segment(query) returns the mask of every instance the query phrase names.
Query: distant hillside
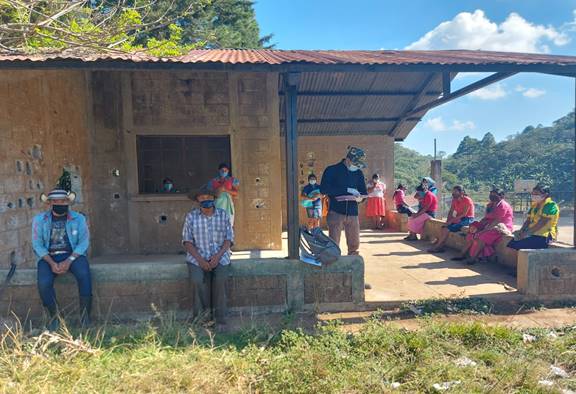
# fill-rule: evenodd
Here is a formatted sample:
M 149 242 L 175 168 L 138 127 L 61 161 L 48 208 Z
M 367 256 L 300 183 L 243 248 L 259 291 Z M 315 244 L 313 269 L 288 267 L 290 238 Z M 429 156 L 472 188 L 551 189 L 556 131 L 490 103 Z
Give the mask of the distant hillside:
M 472 190 L 484 190 L 495 184 L 507 190 L 512 190 L 515 179 L 535 179 L 549 184 L 553 190 L 571 192 L 573 188 L 574 134 L 574 111 L 554 122 L 552 126 L 528 126 L 520 133 L 511 136 L 505 141 L 497 143 L 492 134 L 488 133 L 480 140 L 466 136 L 461 142 L 456 152 L 444 160 L 444 178 L 449 189 L 454 183 L 460 183 Z M 420 177 L 429 173 L 430 156 L 425 156 L 397 144 L 396 149 L 396 179 L 413 187 Z

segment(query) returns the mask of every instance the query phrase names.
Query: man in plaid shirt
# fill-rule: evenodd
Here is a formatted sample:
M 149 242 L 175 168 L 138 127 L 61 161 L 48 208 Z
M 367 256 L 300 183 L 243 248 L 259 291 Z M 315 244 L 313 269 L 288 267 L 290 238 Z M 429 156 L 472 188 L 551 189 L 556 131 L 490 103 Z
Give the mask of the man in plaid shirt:
M 210 311 L 217 323 L 221 324 L 226 313 L 226 301 L 225 284 L 230 263 L 231 253 L 230 249 L 234 240 L 234 236 L 229 214 L 225 211 L 214 207 L 215 193 L 203 187 L 194 197 L 194 201 L 199 202 L 200 208 L 196 208 L 187 214 L 183 228 L 182 241 L 187 253 L 187 259 L 190 280 L 193 288 L 193 312 L 195 316 Z

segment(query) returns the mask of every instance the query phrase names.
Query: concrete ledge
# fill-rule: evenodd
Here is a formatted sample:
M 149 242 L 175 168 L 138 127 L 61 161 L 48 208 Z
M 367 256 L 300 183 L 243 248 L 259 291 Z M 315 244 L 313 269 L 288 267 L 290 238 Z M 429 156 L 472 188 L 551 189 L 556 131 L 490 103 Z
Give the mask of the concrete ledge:
M 576 250 L 564 248 L 552 248 L 544 250 L 522 250 L 518 252 L 517 286 L 519 291 L 526 296 L 542 298 L 559 297 L 559 298 L 572 297 L 576 294 Z
M 516 269 L 517 263 L 517 251 L 506 247 L 507 243 L 514 238 L 506 236 L 505 235 L 496 247 L 495 259 L 498 263 L 513 269 Z M 430 239 L 434 239 L 439 237 L 441 233 L 442 227 L 446 222 L 436 219 L 432 219 L 426 222 L 424 235 Z M 466 244 L 466 233 L 462 232 L 450 233 L 447 243 L 447 247 L 462 251 Z
M 311 266 L 296 260 L 276 259 L 256 259 L 233 262 L 226 288 L 231 313 L 245 315 L 275 312 L 310 310 L 325 311 L 347 311 L 360 309 L 364 302 L 364 262 L 360 256 L 343 256 L 334 264 L 322 268 Z M 98 319 L 122 319 L 149 315 L 158 311 L 164 312 L 173 311 L 181 314 L 190 310 L 193 302 L 188 280 L 188 272 L 182 256 L 166 256 L 164 263 L 161 255 L 153 262 L 133 262 L 139 260 L 132 255 L 129 263 L 91 264 L 95 300 L 94 311 Z M 19 269 L 0 299 L 0 315 L 5 316 L 16 314 L 21 320 L 34 319 L 43 315 L 36 286 L 36 269 Z M 77 291 L 74 278 L 69 273 L 56 281 L 56 290 L 59 302 L 64 311 L 74 313 L 77 307 Z M 7 270 L 0 270 L 0 278 L 6 276 Z M 107 256 L 108 261 L 114 260 Z

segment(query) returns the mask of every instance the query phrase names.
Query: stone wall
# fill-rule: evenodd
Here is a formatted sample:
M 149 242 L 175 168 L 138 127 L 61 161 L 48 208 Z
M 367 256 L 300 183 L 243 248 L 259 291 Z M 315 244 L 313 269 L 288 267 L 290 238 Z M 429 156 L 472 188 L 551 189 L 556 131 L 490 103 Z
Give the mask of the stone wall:
M 34 216 L 45 208 L 39 199 L 40 194 L 53 188 L 65 168 L 71 172 L 73 189 L 78 193 L 77 203 L 74 209 L 84 213 L 91 219 L 92 186 L 89 141 L 89 122 L 87 114 L 86 78 L 84 72 L 76 71 L 10 71 L 2 70 L 0 76 L 0 267 L 7 267 L 13 260 L 21 267 L 34 267 L 35 261 L 31 246 L 31 223 Z
M 321 268 L 307 265 L 298 261 L 282 259 L 259 259 L 233 262 L 226 286 L 231 314 L 251 316 L 256 314 L 305 310 L 322 311 L 333 311 L 356 310 L 363 308 L 364 300 L 364 264 L 362 258 L 345 256 L 330 266 Z M 114 261 L 109 257 L 104 259 L 109 263 L 100 263 L 97 257 L 92 265 L 94 289 L 94 316 L 102 321 L 136 318 L 148 318 L 159 312 L 164 313 L 171 311 L 189 315 L 193 301 L 189 285 L 187 268 L 182 256 L 161 256 L 157 260 L 145 258 L 139 263 L 132 257 L 128 263 L 120 257 Z M 23 322 L 29 319 L 35 320 L 42 317 L 42 309 L 36 286 L 36 269 L 19 269 L 12 282 L 0 298 L 0 316 L 8 317 L 14 314 Z M 69 273 L 57 280 L 56 290 L 59 304 L 65 315 L 76 318 L 78 305 L 77 290 L 74 279 Z M 6 274 L 6 270 L 0 270 L 0 278 Z
M 394 189 L 393 181 L 394 173 L 394 143 L 393 138 L 385 136 L 305 136 L 298 139 L 299 183 L 300 189 L 307 184 L 308 174 L 312 172 L 321 180 L 322 173 L 327 166 L 338 163 L 346 154 L 348 145 L 364 148 L 368 162 L 368 168 L 363 171 L 368 182 L 373 174 L 378 172 L 387 186 L 386 198 L 387 202 L 387 210 L 393 209 L 392 196 Z M 284 140 L 282 140 L 282 195 L 285 196 L 286 185 L 285 178 L 285 147 Z M 365 216 L 365 204 L 360 204 L 360 211 L 361 224 L 366 228 L 371 225 Z M 283 223 L 286 224 L 286 199 L 282 198 Z M 301 207 L 300 218 L 302 223 L 306 222 L 305 210 Z

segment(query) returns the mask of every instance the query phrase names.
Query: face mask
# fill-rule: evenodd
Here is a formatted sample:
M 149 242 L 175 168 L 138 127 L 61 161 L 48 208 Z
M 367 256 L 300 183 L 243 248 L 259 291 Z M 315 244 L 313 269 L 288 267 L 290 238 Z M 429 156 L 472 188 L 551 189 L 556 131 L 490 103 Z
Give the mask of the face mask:
M 457 194 L 453 193 L 452 196 L 454 199 L 459 199 L 461 197 L 460 194 Z
M 56 214 L 58 215 L 62 215 L 68 212 L 68 205 L 53 205 L 52 207 L 52 211 Z
M 315 180 L 311 180 L 310 179 L 309 184 L 314 185 L 318 182 Z
M 226 170 L 220 170 L 219 173 L 219 175 L 223 178 L 227 177 L 229 172 Z
M 499 201 L 499 197 L 495 195 L 490 195 L 489 198 L 490 201 L 493 202 L 497 202 Z
M 417 192 L 419 193 L 420 197 L 424 197 L 426 194 L 426 192 L 422 191 Z
M 354 172 L 359 170 L 359 167 L 352 164 L 348 167 L 348 169 L 349 171 Z
M 214 207 L 215 205 L 214 200 L 207 200 L 200 202 L 200 206 L 205 209 L 209 209 Z
M 171 191 L 173 188 L 173 184 L 169 183 L 168 183 L 164 185 L 164 189 L 167 191 Z
M 379 179 L 377 178 L 375 179 L 373 179 L 373 183 L 375 183 L 375 184 L 379 182 Z
M 541 202 L 542 200 L 543 202 L 544 197 L 540 195 L 532 195 L 531 197 L 531 201 L 537 203 Z

